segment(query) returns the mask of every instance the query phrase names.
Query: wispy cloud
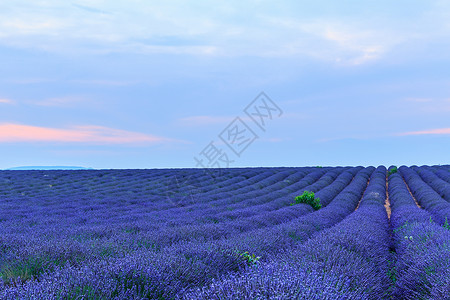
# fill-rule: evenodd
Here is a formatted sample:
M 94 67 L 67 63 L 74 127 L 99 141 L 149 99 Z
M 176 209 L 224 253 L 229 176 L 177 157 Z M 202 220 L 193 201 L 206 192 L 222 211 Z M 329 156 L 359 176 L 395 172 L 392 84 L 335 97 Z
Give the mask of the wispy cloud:
M 423 115 L 425 114 L 432 115 L 438 115 L 447 114 L 450 110 L 450 98 L 442 97 L 409 97 L 398 100 L 398 105 L 402 106 L 402 111 L 411 114 L 411 113 Z
M 192 126 L 199 126 L 217 124 L 224 124 L 232 122 L 235 117 L 219 116 L 189 116 L 191 117 L 187 117 L 179 119 L 179 122 L 183 124 L 183 125 Z
M 174 142 L 175 140 L 163 137 L 117 129 L 100 126 L 94 126 L 90 125 L 84 126 L 77 126 L 65 129 L 42 127 L 18 124 L 6 123 L 8 124 L 0 124 L 0 142 L 50 142 L 73 143 L 104 144 L 156 144 L 161 143 Z
M 416 131 L 400 133 L 397 135 L 401 136 L 420 135 L 450 135 L 450 128 L 441 128 L 437 129 L 433 129 L 420 131 Z
M 191 5 L 189 1 L 177 1 L 176 5 L 170 2 L 143 1 L 131 1 L 120 3 L 100 1 L 81 1 L 60 3 L 56 1 L 33 2 L 21 0 L 21 5 L 5 4 L 0 14 L 0 31 L 1 43 L 55 51 L 113 51 L 139 53 L 159 53 L 226 56 L 312 56 L 328 60 L 331 56 L 334 60 L 356 64 L 360 64 L 377 59 L 394 45 L 404 40 L 405 32 L 394 32 L 392 25 L 382 28 L 367 23 L 365 16 L 335 18 L 316 15 L 312 10 L 309 18 L 292 18 L 287 13 L 274 12 L 269 2 L 260 2 L 256 11 L 253 2 L 243 3 L 238 1 L 224 2 L 212 9 L 206 4 Z M 309 5 L 304 5 L 305 15 Z
M 16 103 L 12 100 L 8 99 L 4 99 L 0 98 L 0 104 L 13 104 Z
M 74 104 L 87 101 L 88 100 L 84 97 L 76 96 L 68 96 L 64 97 L 59 97 L 46 99 L 42 101 L 37 102 L 36 104 L 42 106 L 61 107 L 65 107 L 74 105 Z
M 65 25 L 64 21 L 55 17 L 50 17 L 46 19 L 44 16 L 39 16 L 30 18 L 26 19 L 22 19 L 17 17 L 12 17 L 4 20 L 0 23 L 1 27 L 5 30 L 0 36 L 8 37 L 12 31 L 18 35 L 37 35 L 45 33 L 49 35 L 55 35 L 58 30 L 62 29 Z
M 169 46 L 151 45 L 147 45 L 136 43 L 130 44 L 134 50 L 134 51 L 145 54 L 157 54 L 161 53 L 172 54 L 180 54 L 201 55 L 215 55 L 220 53 L 220 48 L 215 46 L 208 45 L 192 46 Z
M 57 81 L 55 79 L 45 78 L 15 78 L 11 79 L 6 79 L 1 81 L 8 83 L 9 84 L 25 84 L 23 85 L 33 84 L 48 83 Z
M 116 86 L 128 86 L 138 84 L 143 82 L 145 81 L 118 80 L 98 79 L 90 79 L 88 80 L 71 80 L 71 82 L 76 83 L 91 85 Z
M 263 138 L 259 139 L 260 142 L 277 143 L 284 142 L 289 140 L 291 139 L 281 138 Z
M 313 43 L 308 49 L 316 52 L 311 55 L 321 59 L 330 60 L 340 64 L 361 65 L 379 59 L 394 46 L 403 41 L 394 34 L 396 33 L 378 29 L 376 30 L 369 27 L 365 24 L 357 22 L 349 22 L 349 20 L 340 20 L 340 21 L 324 19 L 317 19 L 308 23 L 298 23 L 297 27 L 302 29 L 303 33 L 307 33 L 316 38 Z
M 184 126 L 203 126 L 208 125 L 223 124 L 224 127 L 235 120 L 238 116 L 242 121 L 247 122 L 253 122 L 252 119 L 246 116 L 240 115 L 239 114 L 235 116 L 209 116 L 205 115 L 201 116 L 193 116 L 182 118 L 177 120 L 178 123 Z
M 405 102 L 416 103 L 428 103 L 433 101 L 433 99 L 429 98 L 407 98 L 403 99 Z
M 109 14 L 109 13 L 103 10 L 98 9 L 93 7 L 79 4 L 75 3 L 72 3 L 72 6 L 76 7 L 80 9 L 91 13 L 104 14 Z

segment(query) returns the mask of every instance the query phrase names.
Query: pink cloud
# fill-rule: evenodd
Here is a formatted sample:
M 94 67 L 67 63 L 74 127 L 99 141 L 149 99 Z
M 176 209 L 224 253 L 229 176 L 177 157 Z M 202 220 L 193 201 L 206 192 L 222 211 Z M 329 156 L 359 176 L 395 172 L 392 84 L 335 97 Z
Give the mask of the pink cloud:
M 64 107 L 71 106 L 77 103 L 85 102 L 89 99 L 83 97 L 75 96 L 68 96 L 66 97 L 52 98 L 41 101 L 36 103 L 37 105 L 44 106 L 57 106 Z
M 440 129 L 435 129 L 420 131 L 409 132 L 403 133 L 398 134 L 402 136 L 413 135 L 450 135 L 450 128 L 442 128 Z
M 78 126 L 67 129 L 52 128 L 15 124 L 0 124 L 0 142 L 58 142 L 81 143 L 106 144 L 114 144 L 157 143 L 173 141 L 173 140 L 161 137 L 139 133 L 99 126 Z
M 215 116 L 189 116 L 191 117 L 186 117 L 179 120 L 184 124 L 182 125 L 195 126 L 199 126 L 215 124 L 225 123 L 233 121 L 233 117 Z
M 9 99 L 1 99 L 0 97 L 0 103 L 7 104 L 12 104 L 15 102 Z

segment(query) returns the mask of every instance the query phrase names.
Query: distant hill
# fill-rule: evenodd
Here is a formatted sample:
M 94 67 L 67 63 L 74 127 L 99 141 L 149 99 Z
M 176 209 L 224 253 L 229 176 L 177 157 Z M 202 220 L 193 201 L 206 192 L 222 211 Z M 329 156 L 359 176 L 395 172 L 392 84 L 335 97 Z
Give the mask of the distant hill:
M 19 166 L 21 167 L 16 167 L 5 169 L 8 170 L 93 170 L 93 168 L 89 168 L 76 166 Z

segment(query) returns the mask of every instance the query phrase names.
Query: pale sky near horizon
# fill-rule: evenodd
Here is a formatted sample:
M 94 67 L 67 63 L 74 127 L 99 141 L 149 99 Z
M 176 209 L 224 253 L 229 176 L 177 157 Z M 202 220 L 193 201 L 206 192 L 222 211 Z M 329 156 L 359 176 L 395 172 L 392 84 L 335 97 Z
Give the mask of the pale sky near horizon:
M 269 1 L 140 1 L 136 0 L 44 1 L 17 0 L 0 2 L 0 169 L 21 166 L 80 166 L 96 168 L 152 168 L 200 166 L 195 157 L 207 167 L 346 165 L 396 165 L 449 164 L 450 130 L 450 1 Z M 268 98 L 256 98 L 263 91 Z

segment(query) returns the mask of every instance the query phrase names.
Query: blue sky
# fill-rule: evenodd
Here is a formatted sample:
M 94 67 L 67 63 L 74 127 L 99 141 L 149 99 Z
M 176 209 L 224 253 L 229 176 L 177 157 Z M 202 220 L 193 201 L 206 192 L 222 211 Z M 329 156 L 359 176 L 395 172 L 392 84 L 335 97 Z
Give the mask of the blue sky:
M 446 1 L 248 1 L 55 1 L 18 1 L 0 3 L 0 168 L 31 165 L 62 165 L 101 168 L 153 168 L 198 166 L 194 157 L 202 159 L 206 166 L 236 167 L 263 166 L 449 164 L 450 137 L 450 3 Z M 244 111 L 255 99 L 263 91 L 280 110 L 266 116 L 264 131 Z M 237 141 L 220 139 L 220 134 L 231 128 L 237 116 L 256 136 L 238 155 L 232 150 Z M 206 152 L 222 158 L 226 156 L 228 160 L 207 160 Z

